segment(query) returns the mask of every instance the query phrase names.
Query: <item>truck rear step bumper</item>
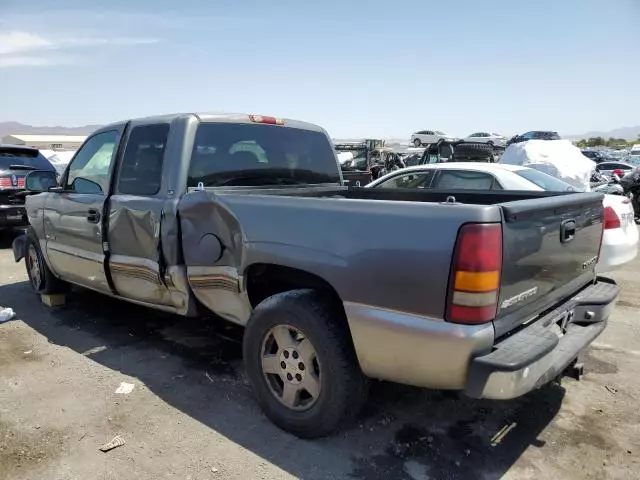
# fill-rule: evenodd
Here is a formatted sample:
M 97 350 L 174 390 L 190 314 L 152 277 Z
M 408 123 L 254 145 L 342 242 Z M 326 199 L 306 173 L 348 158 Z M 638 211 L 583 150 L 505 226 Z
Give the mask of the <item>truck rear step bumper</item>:
M 619 292 L 619 288 L 612 280 L 599 278 L 596 283 L 586 288 L 570 299 L 525 328 L 495 344 L 491 352 L 473 359 L 469 367 L 465 392 L 469 396 L 476 398 L 501 399 L 509 399 L 517 397 L 542 386 L 560 375 L 583 350 L 590 345 L 605 328 Z

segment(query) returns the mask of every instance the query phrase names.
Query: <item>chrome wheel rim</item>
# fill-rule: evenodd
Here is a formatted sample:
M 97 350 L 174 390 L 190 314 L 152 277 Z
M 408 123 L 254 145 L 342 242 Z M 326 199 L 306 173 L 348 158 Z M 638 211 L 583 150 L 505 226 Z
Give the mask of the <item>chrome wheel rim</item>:
M 32 286 L 36 290 L 40 288 L 41 282 L 41 271 L 37 254 L 34 247 L 30 246 L 28 254 L 28 266 L 29 276 L 31 280 Z
M 277 325 L 270 329 L 264 338 L 261 350 L 261 366 L 264 378 L 271 392 L 277 400 L 288 408 L 295 410 L 306 410 L 312 407 L 319 398 L 321 387 L 321 367 L 315 348 L 309 339 L 298 329 L 289 325 Z

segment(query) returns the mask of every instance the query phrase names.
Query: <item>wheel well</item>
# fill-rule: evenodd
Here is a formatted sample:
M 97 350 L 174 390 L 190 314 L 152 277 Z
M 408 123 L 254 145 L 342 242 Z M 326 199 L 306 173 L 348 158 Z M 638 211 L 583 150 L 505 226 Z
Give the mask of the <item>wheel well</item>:
M 293 290 L 310 288 L 322 292 L 337 302 L 342 306 L 342 302 L 338 294 L 332 286 L 324 279 L 314 274 L 302 270 L 273 264 L 261 264 L 252 264 L 245 273 L 247 293 L 252 307 L 254 308 L 263 300 L 275 294 Z
M 355 349 L 351 333 L 342 301 L 336 290 L 324 279 L 317 275 L 298 269 L 272 264 L 252 264 L 245 272 L 246 289 L 251 306 L 255 308 L 261 301 L 273 295 L 293 290 L 306 289 L 312 289 L 326 295 L 328 301 L 332 303 L 337 312 L 341 313 L 339 320 L 349 338 L 351 345 Z

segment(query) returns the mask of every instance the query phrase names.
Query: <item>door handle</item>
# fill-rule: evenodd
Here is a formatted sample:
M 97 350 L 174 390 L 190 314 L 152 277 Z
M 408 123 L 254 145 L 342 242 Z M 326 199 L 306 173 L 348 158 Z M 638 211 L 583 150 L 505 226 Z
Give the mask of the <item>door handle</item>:
M 87 216 L 87 221 L 91 223 L 99 223 L 100 221 L 101 216 L 100 212 L 96 209 L 89 209 Z
M 561 223 L 560 234 L 561 238 L 560 239 L 561 243 L 566 243 L 570 241 L 575 237 L 576 229 L 576 224 L 574 220 L 566 220 Z

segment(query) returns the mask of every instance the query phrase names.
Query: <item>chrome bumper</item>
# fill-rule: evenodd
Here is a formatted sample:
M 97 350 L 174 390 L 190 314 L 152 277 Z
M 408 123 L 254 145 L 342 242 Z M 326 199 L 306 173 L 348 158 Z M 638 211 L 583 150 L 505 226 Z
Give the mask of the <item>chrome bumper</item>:
M 588 287 L 527 327 L 501 341 L 495 342 L 493 323 L 473 326 L 454 324 L 439 320 L 347 302 L 344 306 L 361 370 L 369 377 L 427 388 L 461 390 L 469 396 L 477 398 L 506 399 L 518 397 L 547 383 L 561 374 L 565 369 L 605 328 L 619 291 L 618 286 L 610 280 L 601 279 L 596 283 Z
M 605 329 L 619 292 L 619 287 L 611 280 L 600 279 L 597 283 L 591 285 L 569 300 L 519 332 L 495 344 L 491 353 L 473 358 L 469 370 L 465 393 L 473 398 L 509 399 L 518 397 L 542 386 L 558 377 Z
M 454 324 L 439 320 L 345 301 L 344 306 L 356 352 L 362 370 L 368 377 L 422 387 L 440 389 L 464 389 L 469 362 L 475 356 L 490 350 L 494 339 L 493 324 L 471 326 Z

